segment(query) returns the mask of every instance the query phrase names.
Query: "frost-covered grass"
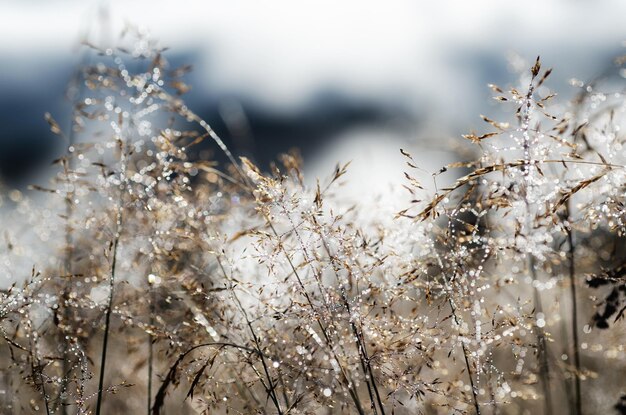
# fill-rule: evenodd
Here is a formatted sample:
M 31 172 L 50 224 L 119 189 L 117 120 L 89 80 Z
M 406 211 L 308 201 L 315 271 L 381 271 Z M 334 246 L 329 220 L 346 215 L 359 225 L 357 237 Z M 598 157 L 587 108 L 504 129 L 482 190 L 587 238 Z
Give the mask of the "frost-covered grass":
M 622 318 L 626 305 L 624 250 L 626 161 L 623 130 L 626 119 L 622 59 L 618 59 L 614 76 L 573 85 L 581 91 L 573 102 L 558 103 L 549 88 L 549 74 L 538 59 L 511 88 L 490 85 L 497 100 L 510 109 L 510 120 L 483 118 L 488 132 L 466 134 L 477 158 L 457 161 L 434 172 L 425 171 L 405 150 L 406 174 L 397 180 L 406 190 L 406 208 L 396 213 L 381 208 L 369 194 L 348 204 L 340 196 L 348 165 L 342 163 L 314 186 L 305 185 L 298 154 L 281 155 L 269 171 L 263 171 L 247 159 L 234 156 L 206 122 L 183 102 L 185 68 L 171 68 L 150 42 L 140 39 L 127 49 L 93 50 L 91 63 L 79 71 L 71 131 L 65 132 L 50 114 L 46 117 L 53 133 L 65 141 L 66 152 L 54 162 L 58 172 L 47 186 L 34 186 L 32 194 L 5 192 L 14 209 L 3 217 L 6 229 L 0 267 L 8 280 L 26 280 L 3 291 L 0 308 L 3 405 L 9 413 L 216 413 L 267 414 L 564 413 L 624 411 L 625 338 Z M 199 158 L 196 147 L 212 145 L 222 164 Z M 456 181 L 442 186 L 443 176 L 455 173 Z

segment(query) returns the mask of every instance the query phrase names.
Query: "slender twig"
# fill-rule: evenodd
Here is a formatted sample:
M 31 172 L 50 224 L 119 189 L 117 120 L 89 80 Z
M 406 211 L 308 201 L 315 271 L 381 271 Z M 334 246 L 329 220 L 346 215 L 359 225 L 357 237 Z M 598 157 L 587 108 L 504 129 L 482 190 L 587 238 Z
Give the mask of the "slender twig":
M 461 342 L 462 349 L 466 368 L 471 387 L 474 407 L 476 415 L 480 415 L 481 413 L 479 404 L 477 391 L 474 382 L 468 352 L 464 342 Z M 456 310 L 452 296 L 454 292 L 452 285 L 456 278 L 456 270 L 450 278 L 445 280 L 445 288 L 448 294 L 447 300 L 451 310 L 453 320 L 457 327 L 460 326 L 460 320 Z M 444 270 L 444 265 L 440 255 L 436 254 L 436 259 L 440 268 Z
M 578 326 L 577 303 L 577 297 L 575 275 L 575 248 L 571 226 L 567 226 L 566 229 L 569 247 L 569 252 L 568 254 L 569 264 L 570 293 L 572 305 L 572 330 L 574 358 L 576 372 L 574 377 L 575 389 L 575 399 L 576 415 L 582 415 L 581 385 L 580 379 L 581 371 L 581 365 L 579 349 Z
M 568 413 L 574 413 L 575 400 L 574 397 L 574 386 L 569 377 L 568 376 L 568 366 L 561 367 L 560 364 L 557 368 L 557 373 L 561 375 L 564 383 L 564 389 L 566 398 Z M 560 329 L 561 347 L 562 345 L 561 354 L 569 356 L 571 344 L 565 340 L 569 338 L 569 324 L 572 324 L 566 319 L 562 319 L 559 329 Z M 566 315 L 567 311 L 565 309 L 568 304 L 559 303 L 559 311 L 562 315 Z M 559 295 L 563 297 L 567 295 L 566 291 L 567 287 L 562 286 Z
M 358 393 L 354 386 L 354 383 L 350 380 L 335 351 L 331 338 L 322 322 L 320 318 L 316 316 L 316 321 L 325 340 L 339 367 L 342 378 L 359 415 L 365 415 Z M 315 307 L 309 294 L 306 289 L 297 269 L 292 260 L 289 254 L 282 243 L 279 243 L 281 250 L 285 256 L 292 272 L 295 277 L 300 289 L 312 311 L 315 311 Z M 280 238 L 278 233 L 271 221 L 269 217 L 265 214 L 265 220 L 275 237 Z
M 377 412 L 368 376 L 367 366 L 371 369 L 369 363 L 369 359 L 363 354 L 363 350 L 360 346 L 362 338 L 358 336 L 358 332 L 355 325 L 351 321 L 351 327 L 357 343 L 357 348 L 359 353 L 359 357 L 365 377 L 372 408 L 376 415 Z M 285 216 L 287 217 L 298 240 L 307 263 L 311 266 L 312 271 L 321 293 L 323 293 L 324 289 L 321 281 L 321 277 L 311 265 L 310 256 L 299 233 L 288 212 L 284 205 L 281 205 Z M 359 413 L 363 411 L 357 392 L 350 387 L 352 383 L 347 377 L 342 366 L 340 365 L 334 350 L 330 342 L 330 338 L 318 317 L 317 321 L 320 328 L 341 369 L 341 372 L 346 383 L 347 387 Z M 280 247 L 283 251 L 300 286 L 312 310 L 314 311 L 314 306 L 306 290 L 290 257 L 286 251 L 283 244 L 281 242 Z M 266 221 L 276 237 L 279 238 L 278 234 L 269 218 L 266 215 Z M 342 291 L 342 299 L 347 309 L 349 315 L 351 315 L 350 308 L 345 295 L 345 291 Z M 332 257 L 323 237 L 326 251 L 332 261 Z M 314 215 L 312 217 L 313 222 L 319 227 Z M 327 302 L 323 301 L 325 307 L 330 312 Z M 380 396 L 376 389 L 376 394 L 380 403 Z M 338 281 L 340 280 L 335 268 L 335 274 Z M 369 377 L 373 377 L 372 373 Z
M 481 414 L 480 406 L 479 406 L 477 389 L 474 383 L 472 371 L 469 359 L 469 355 L 464 342 L 461 342 L 462 350 L 465 364 L 469 379 L 472 392 L 473 400 L 474 407 L 477 415 Z M 453 318 L 456 325 L 460 327 L 460 323 L 452 298 L 448 298 L 448 303 L 450 306 Z
M 50 410 L 49 397 L 46 390 L 45 382 L 43 378 L 43 374 L 44 373 L 40 372 L 41 381 L 42 393 L 44 398 L 44 402 L 47 415 L 50 415 Z
M 184 360 L 187 355 L 200 348 L 209 347 L 215 347 L 220 348 L 229 347 L 255 354 L 259 356 L 268 357 L 263 354 L 263 352 L 256 349 L 230 342 L 209 342 L 196 345 L 188 349 L 179 355 L 175 363 L 170 368 L 154 398 L 155 400 L 151 411 L 152 415 L 159 415 L 161 412 L 161 408 L 164 402 L 165 395 L 167 388 L 171 383 L 174 377 L 174 374 L 178 368 L 179 364 Z
M 321 232 L 319 232 L 322 243 L 332 265 L 333 271 L 339 285 L 342 301 L 349 316 L 349 323 L 352 329 L 361 364 L 365 377 L 366 384 L 371 402 L 371 407 L 375 415 L 378 413 L 373 395 L 376 394 L 376 401 L 383 415 L 385 414 L 381 399 L 375 382 L 375 378 L 373 374 L 363 339 L 362 333 L 357 327 L 352 317 L 351 309 L 344 286 L 340 278 L 338 270 L 335 263 L 334 257 L 326 241 Z M 313 215 L 312 219 L 316 226 L 321 227 Z
M 74 211 L 74 198 L 75 192 L 71 182 L 70 175 L 73 174 L 75 167 L 75 156 L 69 149 L 75 144 L 76 138 L 76 121 L 78 100 L 82 97 L 85 86 L 83 75 L 83 70 L 91 56 L 87 50 L 82 55 L 81 62 L 72 79 L 74 86 L 79 90 L 71 97 L 72 103 L 71 118 L 67 135 L 67 144 L 66 159 L 63 163 L 66 189 L 65 204 L 66 205 L 65 218 L 66 225 L 65 230 L 65 256 L 64 260 L 65 271 L 67 275 L 73 275 L 72 264 L 74 247 L 73 244 L 73 230 L 71 222 Z M 65 396 L 67 390 L 69 373 L 72 368 L 69 362 L 67 334 L 62 330 L 60 334 L 64 358 L 62 364 L 62 373 L 61 384 L 59 390 L 59 402 L 62 415 L 67 415 L 67 400 Z M 70 277 L 65 282 L 61 296 L 63 307 L 63 311 L 64 325 L 67 326 L 71 318 L 69 305 L 69 295 L 71 290 L 72 278 Z
M 116 220 L 116 232 L 114 236 L 112 250 L 111 273 L 110 271 L 109 285 L 110 289 L 109 293 L 108 302 L 105 315 L 105 322 L 103 344 L 101 358 L 100 370 L 97 395 L 96 415 L 100 415 L 101 411 L 102 399 L 104 388 L 104 382 L 109 333 L 110 329 L 110 318 L 111 318 L 114 293 L 115 275 L 118 249 L 122 220 L 121 206 L 118 208 Z
M 477 415 L 480 415 L 481 413 L 478 401 L 478 396 L 477 389 L 474 383 L 472 372 L 469 360 L 468 352 L 464 343 L 462 343 L 462 349 L 465 363 L 468 373 L 468 377 L 470 381 L 470 386 L 472 391 L 473 401 L 474 406 Z
M 542 387 L 545 398 L 545 413 L 548 415 L 552 415 L 552 398 L 550 384 L 550 371 L 546 338 L 544 330 L 535 323 L 535 328 L 538 346 L 538 354 Z M 543 313 L 542 303 L 540 293 L 536 286 L 533 289 L 533 300 L 536 314 Z M 535 259 L 533 255 L 529 253 L 528 258 L 528 263 L 529 271 L 532 277 L 533 285 L 537 285 L 538 278 L 535 267 Z
M 264 356 L 261 352 L 260 342 L 246 311 L 234 291 L 232 284 L 230 287 L 230 291 L 233 298 L 238 305 L 245 319 L 252 336 L 257 349 L 259 351 L 259 355 L 268 384 L 266 387 L 268 394 L 276 407 L 279 415 L 283 414 L 278 397 L 276 393 L 276 389 L 265 360 Z M 219 257 L 217 257 L 217 262 L 225 278 L 228 279 L 226 271 Z
M 30 360 L 32 376 L 32 380 L 35 385 L 37 385 L 37 377 L 40 384 L 42 396 L 47 415 L 50 415 L 50 404 L 45 385 L 43 370 L 44 368 L 41 363 L 38 350 L 38 344 L 37 340 L 38 336 L 34 335 L 30 335 L 30 349 L 31 356 Z M 32 321 L 28 318 L 26 324 L 32 332 L 33 330 Z
M 154 337 L 152 333 L 152 327 L 154 326 L 155 304 L 155 297 L 154 290 L 151 283 L 149 286 L 150 316 L 150 328 L 151 332 L 148 336 L 148 364 L 147 397 L 147 414 L 150 415 L 151 410 L 152 394 L 153 366 L 153 347 Z
M 38 373 L 40 380 L 43 398 L 46 411 L 46 414 L 49 415 L 51 414 L 50 409 L 50 400 L 46 390 L 45 382 L 43 372 L 43 368 L 39 359 L 37 357 L 37 363 Z
M 531 204 L 529 198 L 529 191 L 533 187 L 530 175 L 530 171 L 533 161 L 530 134 L 530 119 L 533 108 L 533 96 L 535 88 L 534 83 L 537 72 L 533 72 L 526 96 L 522 104 L 521 109 L 522 116 L 521 123 L 524 157 L 524 163 L 522 171 L 525 180 L 526 188 L 524 192 L 524 201 L 526 208 L 526 232 L 530 233 L 533 227 L 533 218 L 531 214 Z M 543 392 L 545 399 L 545 411 L 547 415 L 552 415 L 552 399 L 550 387 L 550 371 L 548 359 L 547 346 L 544 330 L 535 323 L 535 330 L 537 334 L 538 352 L 540 363 L 540 375 Z M 538 279 L 535 266 L 535 258 L 532 252 L 527 253 L 528 261 L 528 269 L 532 277 L 533 285 L 533 298 L 536 313 L 543 313 L 540 293 L 536 283 Z M 540 63 L 538 57 L 536 66 Z

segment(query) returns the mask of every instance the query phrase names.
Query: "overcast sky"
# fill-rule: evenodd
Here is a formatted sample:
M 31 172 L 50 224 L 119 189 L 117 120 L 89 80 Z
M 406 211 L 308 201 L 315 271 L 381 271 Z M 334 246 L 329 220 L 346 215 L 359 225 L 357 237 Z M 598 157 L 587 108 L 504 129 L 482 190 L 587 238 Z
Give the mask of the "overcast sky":
M 67 61 L 82 34 L 89 32 L 94 42 L 111 41 L 125 22 L 146 27 L 162 43 L 181 53 L 198 53 L 196 74 L 203 88 L 241 90 L 266 104 L 284 108 L 301 104 L 323 83 L 356 95 L 393 100 L 401 98 L 415 102 L 426 97 L 443 107 L 473 90 L 467 81 L 476 77 L 480 59 L 496 59 L 490 65 L 506 66 L 506 54 L 512 51 L 531 56 L 539 54 L 565 76 L 594 69 L 605 63 L 597 60 L 618 49 L 625 39 L 626 2 L 622 0 L 573 1 L 569 0 L 508 2 L 499 0 L 417 2 L 412 1 L 369 2 L 360 0 L 328 1 L 205 1 L 119 0 L 99 2 L 81 0 L 5 1 L 1 4 L 0 47 L 4 76 L 26 80 L 32 72 L 45 73 L 45 66 L 31 66 L 32 60 Z M 104 26 L 105 36 L 98 27 L 98 10 L 103 4 L 109 17 Z

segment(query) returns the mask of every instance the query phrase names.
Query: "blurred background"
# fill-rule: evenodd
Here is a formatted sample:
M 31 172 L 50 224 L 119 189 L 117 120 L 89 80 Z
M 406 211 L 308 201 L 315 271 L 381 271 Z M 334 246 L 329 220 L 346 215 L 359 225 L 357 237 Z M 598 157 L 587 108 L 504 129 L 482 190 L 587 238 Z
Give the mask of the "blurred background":
M 42 176 L 59 151 L 59 140 L 51 134 L 43 116 L 49 110 L 65 130 L 69 130 L 71 103 L 64 97 L 67 86 L 81 60 L 80 41 L 86 38 L 99 45 L 112 45 L 125 24 L 131 24 L 158 40 L 159 45 L 170 49 L 164 54 L 173 67 L 189 63 L 194 67 L 187 80 L 192 89 L 185 95 L 188 106 L 214 126 L 236 154 L 249 156 L 265 167 L 279 153 L 294 147 L 301 149 L 310 176 L 328 175 L 337 161 L 354 161 L 351 169 L 357 193 L 401 179 L 402 161 L 398 148 L 411 149 L 426 169 L 435 170 L 445 157 L 445 152 L 465 131 L 485 129 L 478 115 L 493 113 L 495 104 L 486 83 L 506 85 L 516 80 L 511 67 L 541 55 L 544 66 L 555 68 L 550 86 L 566 97 L 576 93 L 568 82 L 573 78 L 587 80 L 609 68 L 613 58 L 624 52 L 626 4 L 623 0 L 576 1 L 572 0 L 505 2 L 497 0 L 464 2 L 445 0 L 434 2 L 293 1 L 245 2 L 134 0 L 91 1 L 81 0 L 2 0 L 0 10 L 0 181 L 18 189 Z

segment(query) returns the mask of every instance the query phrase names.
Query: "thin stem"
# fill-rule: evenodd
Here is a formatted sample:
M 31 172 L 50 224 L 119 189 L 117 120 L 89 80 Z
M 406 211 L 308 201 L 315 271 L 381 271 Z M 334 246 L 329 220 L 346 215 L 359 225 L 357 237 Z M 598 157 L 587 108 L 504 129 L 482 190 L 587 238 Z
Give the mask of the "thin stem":
M 252 336 L 260 357 L 264 372 L 267 379 L 268 385 L 266 388 L 269 395 L 277 409 L 279 415 L 283 413 L 276 393 L 276 389 L 265 360 L 265 357 L 261 351 L 260 343 L 258 338 L 246 311 L 239 299 L 236 295 L 231 284 L 230 291 L 232 296 L 242 312 Z M 217 257 L 218 264 L 225 278 L 228 279 L 227 276 L 226 271 L 219 257 Z
M 575 391 L 576 415 L 582 415 L 581 385 L 580 378 L 581 370 L 581 366 L 579 349 L 578 326 L 577 303 L 577 297 L 575 275 L 575 246 L 573 242 L 573 233 L 571 227 L 567 225 L 566 229 L 569 247 L 569 267 L 570 293 L 572 304 L 572 329 L 574 357 L 576 372 L 574 377 L 575 387 Z
M 315 317 L 324 338 L 339 367 L 344 382 L 359 414 L 360 415 L 365 415 L 360 399 L 352 381 L 348 377 L 335 351 L 329 334 L 319 317 Z M 280 241 L 280 248 L 283 252 L 291 269 L 310 308 L 315 313 L 315 307 L 309 294 L 306 289 L 297 269 L 288 253 Z M 270 220 L 268 216 L 265 216 L 266 221 L 275 237 L 280 239 L 277 231 Z
M 568 367 L 565 367 L 557 372 L 563 377 L 564 389 L 566 397 L 567 409 L 570 413 L 574 414 L 575 399 L 574 398 L 574 385 L 567 376 Z M 566 340 L 569 336 L 569 323 L 566 319 L 562 319 L 560 323 L 560 333 L 562 350 L 561 355 L 570 356 L 570 343 Z M 562 315 L 568 315 L 568 305 L 562 302 L 559 302 L 559 313 Z M 567 287 L 561 286 L 559 295 L 564 298 L 567 294 Z
M 491 415 L 498 415 L 499 411 L 498 410 L 498 406 L 495 394 L 495 392 L 490 378 L 487 384 L 489 386 L 488 387 L 493 410 Z
M 43 368 L 39 359 L 36 361 L 38 362 L 39 372 L 39 376 L 41 384 L 42 391 L 44 403 L 47 415 L 50 415 L 50 411 L 49 398 L 46 391 L 45 382 L 43 376 Z
M 207 347 L 213 347 L 222 348 L 229 347 L 261 356 L 266 357 L 261 351 L 256 349 L 230 342 L 210 342 L 196 345 L 188 349 L 184 352 L 180 353 L 175 363 L 171 366 L 160 387 L 155 397 L 155 401 L 152 407 L 152 415 L 159 415 L 161 412 L 161 408 L 164 402 L 166 389 L 172 382 L 176 371 L 180 363 L 185 359 L 187 355 L 200 348 Z M 250 389 L 250 392 L 257 403 L 258 401 Z M 263 413 L 265 413 L 265 409 L 261 408 Z M 245 381 L 244 384 L 248 387 Z
M 466 348 L 465 343 L 461 342 L 462 349 L 467 372 L 469 379 L 472 392 L 473 400 L 474 407 L 477 415 L 481 414 L 478 398 L 477 390 L 474 383 L 471 366 L 470 365 L 468 353 Z M 460 325 L 460 324 L 452 298 L 448 298 L 448 302 L 450 306 L 454 320 L 456 325 Z
M 33 384 L 37 385 L 37 381 L 36 377 L 38 377 L 40 383 L 42 396 L 47 415 L 50 415 L 49 400 L 46 390 L 43 372 L 43 367 L 39 355 L 38 348 L 37 335 L 35 334 L 30 336 L 30 340 L 31 358 L 30 360 Z M 34 329 L 33 328 L 32 322 L 29 318 L 26 323 L 27 326 L 32 333 Z
M 171 104 L 176 111 L 181 115 L 188 119 L 197 123 L 205 130 L 208 135 L 218 146 L 226 156 L 242 179 L 244 185 L 249 185 L 249 181 L 247 176 L 243 171 L 231 152 L 219 136 L 207 122 L 188 108 L 177 103 L 177 100 L 164 90 L 158 87 L 156 95 L 161 99 Z
M 535 324 L 535 329 L 537 334 L 538 350 L 538 354 L 542 387 L 545 398 L 545 414 L 550 415 L 553 413 L 552 408 L 552 398 L 550 386 L 550 371 L 548 357 L 547 343 L 545 338 L 545 334 L 543 329 Z M 540 293 L 536 285 L 533 289 L 533 300 L 536 313 L 543 313 L 543 310 Z M 529 256 L 529 268 L 533 283 L 534 286 L 538 280 L 535 265 L 535 258 L 531 253 Z
M 375 415 L 378 413 L 373 394 L 376 394 L 376 401 L 383 415 L 385 414 L 381 399 L 375 381 L 363 339 L 362 332 L 357 327 L 352 318 L 352 314 L 351 309 L 343 283 L 340 280 L 339 274 L 335 264 L 334 258 L 326 241 L 321 232 L 319 233 L 325 250 L 331 262 L 335 276 L 340 287 L 341 297 L 349 317 L 349 323 L 355 337 L 355 341 L 365 379 L 371 403 L 371 407 Z M 313 216 L 313 221 L 318 227 L 320 226 Z
M 352 318 L 352 314 L 343 283 L 340 280 L 338 271 L 335 264 L 335 260 L 325 239 L 320 230 L 319 234 L 326 252 L 330 259 L 337 282 L 340 286 L 341 297 L 347 312 L 350 317 L 350 325 L 354 335 L 360 361 L 365 377 L 366 384 L 371 403 L 371 407 L 376 415 L 377 411 L 372 390 L 376 396 L 376 399 L 382 415 L 386 415 L 382 404 L 382 400 L 376 384 L 374 375 L 371 366 L 370 359 L 368 355 L 362 331 L 358 329 Z M 307 254 L 296 228 L 290 218 L 291 224 L 299 239 L 304 253 Z M 311 218 L 314 224 L 320 229 L 321 227 L 313 215 Z M 321 287 L 320 278 L 317 278 L 318 283 Z M 289 216 L 284 208 L 287 218 Z
M 154 338 L 151 332 L 148 337 L 148 349 L 149 354 L 148 359 L 148 369 L 147 392 L 147 414 L 150 415 L 151 411 L 152 393 L 153 364 L 153 342 Z M 150 329 L 151 331 L 154 324 L 155 305 L 154 290 L 151 284 L 150 286 L 150 295 L 149 299 L 150 303 Z
M 73 231 L 71 223 L 71 219 L 74 211 L 74 189 L 71 185 L 70 176 L 73 172 L 75 168 L 75 159 L 74 154 L 70 152 L 70 148 L 75 145 L 76 137 L 76 133 L 75 129 L 76 125 L 77 105 L 83 93 L 85 85 L 83 77 L 83 68 L 87 65 L 90 55 L 88 52 L 84 52 L 81 62 L 73 77 L 72 81 L 77 90 L 74 95 L 69 98 L 72 100 L 72 107 L 69 131 L 67 134 L 67 146 L 66 159 L 63 164 L 65 176 L 66 192 L 65 201 L 66 206 L 65 219 L 66 223 L 65 232 L 65 256 L 64 260 L 65 272 L 68 277 L 64 285 L 61 297 L 62 297 L 64 326 L 67 327 L 71 318 L 70 310 L 68 306 L 73 274 L 72 264 L 74 247 L 73 242 Z M 59 398 L 61 413 L 63 415 L 67 415 L 67 398 L 65 397 L 67 389 L 69 372 L 73 369 L 69 364 L 68 345 L 65 330 L 61 330 L 60 334 L 63 350 L 62 373 L 63 373 L 59 390 Z
M 529 195 L 530 191 L 533 187 L 532 179 L 530 175 L 534 159 L 533 160 L 530 131 L 531 114 L 533 110 L 533 96 L 535 88 L 534 81 L 537 73 L 533 73 L 526 96 L 521 106 L 522 120 L 521 118 L 523 140 L 524 162 L 522 172 L 526 186 L 524 193 L 524 200 L 526 208 L 526 232 L 528 237 L 533 228 L 533 217 Z M 550 387 L 550 372 L 545 334 L 542 328 L 535 324 L 535 329 L 537 334 L 538 352 L 540 371 L 540 375 L 543 392 L 545 399 L 545 414 L 552 415 L 552 399 Z M 533 299 L 536 313 L 543 313 L 540 291 L 535 284 L 538 280 L 535 265 L 535 258 L 532 252 L 528 252 L 528 266 L 533 282 Z
M 97 396 L 96 415 L 100 415 L 101 411 L 102 400 L 104 385 L 104 379 L 108 344 L 108 340 L 110 328 L 110 320 L 114 295 L 114 289 L 116 265 L 119 240 L 122 220 L 121 209 L 119 206 L 116 221 L 116 233 L 113 241 L 112 254 L 111 271 L 109 281 L 110 289 L 105 317 L 105 323 L 103 345 L 101 356 L 101 361 Z

